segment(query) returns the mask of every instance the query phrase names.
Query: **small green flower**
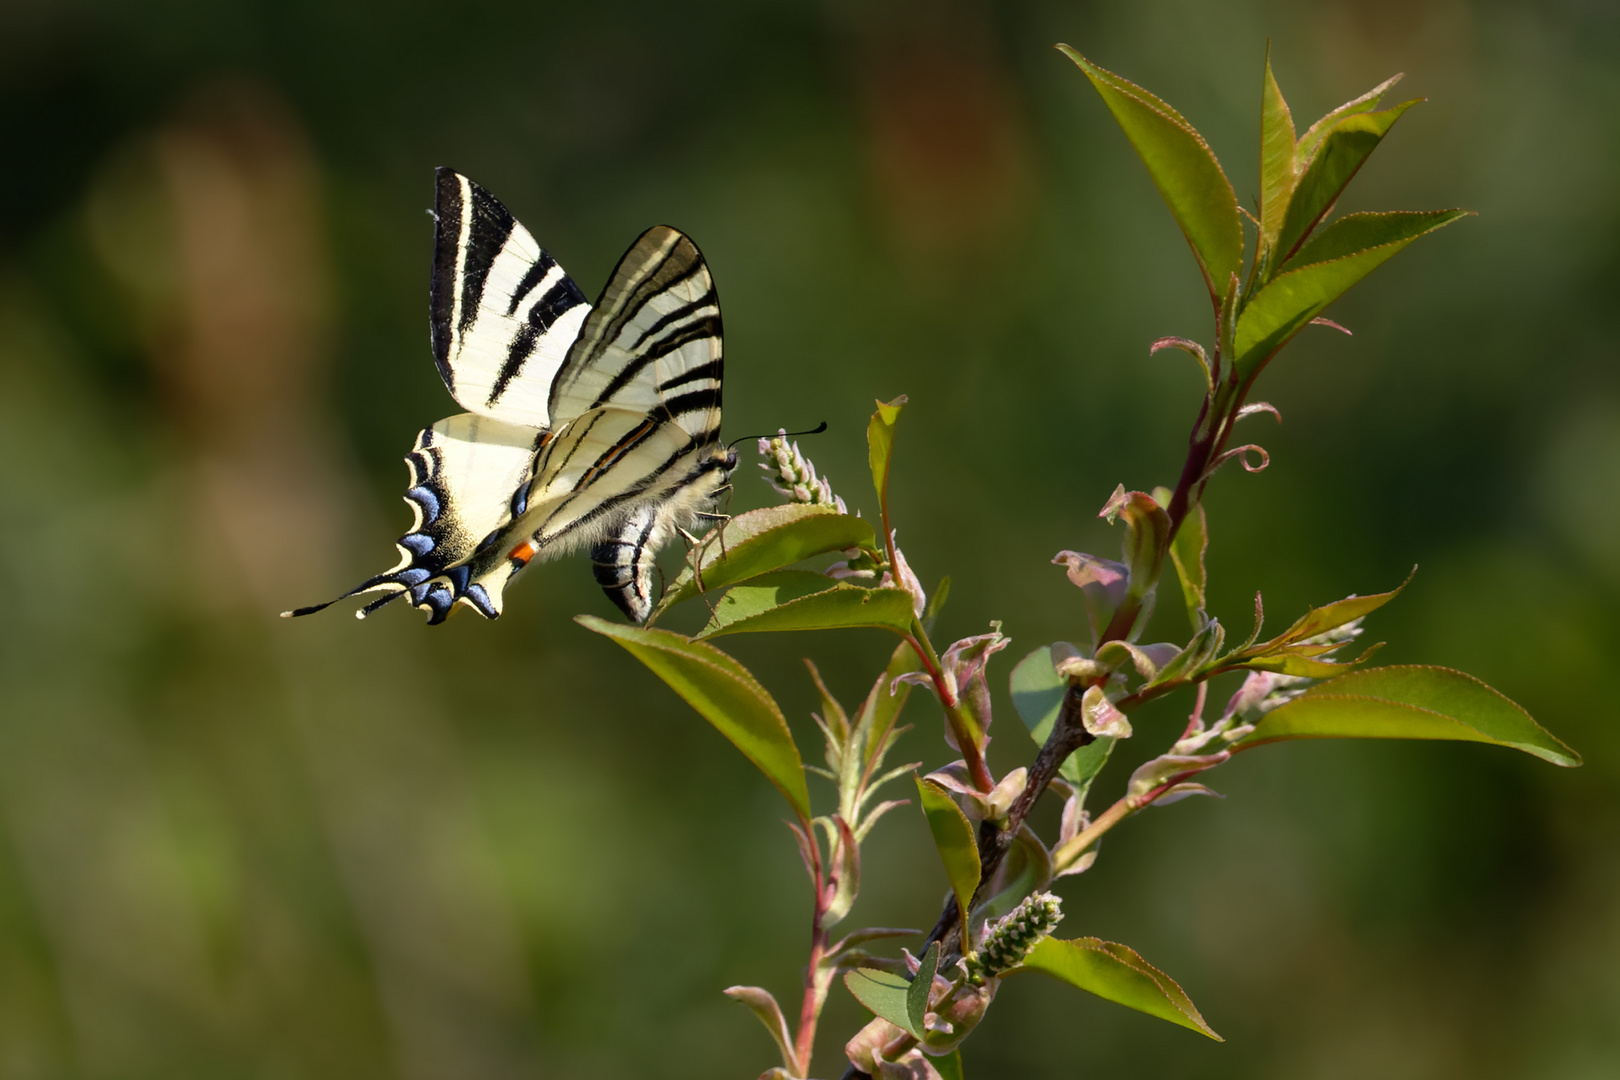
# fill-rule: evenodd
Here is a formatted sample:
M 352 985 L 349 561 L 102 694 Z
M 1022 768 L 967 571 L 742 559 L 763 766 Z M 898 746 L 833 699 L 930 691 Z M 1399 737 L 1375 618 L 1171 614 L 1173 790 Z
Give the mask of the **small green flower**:
M 1047 891 L 1026 897 L 1009 915 L 986 927 L 979 950 L 967 959 L 969 974 L 973 982 L 980 983 L 999 976 L 1023 962 L 1038 943 L 1049 935 L 1061 919 L 1060 898 Z

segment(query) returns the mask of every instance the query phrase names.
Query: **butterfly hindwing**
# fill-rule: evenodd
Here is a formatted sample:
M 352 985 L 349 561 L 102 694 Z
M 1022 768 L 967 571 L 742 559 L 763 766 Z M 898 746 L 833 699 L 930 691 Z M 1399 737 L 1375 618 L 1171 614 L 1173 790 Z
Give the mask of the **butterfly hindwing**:
M 542 434 L 534 429 L 505 423 L 469 413 L 449 417 L 420 432 L 415 445 L 405 459 L 410 481 L 404 497 L 416 516 L 411 529 L 396 542 L 402 559 L 395 567 L 362 583 L 338 599 L 371 591 L 388 594 L 360 611 L 360 617 L 405 593 L 415 594 L 433 578 L 447 573 L 471 557 L 488 535 L 509 524 L 514 514 L 514 492 L 524 491 Z M 305 615 L 329 605 L 323 604 L 293 612 Z M 482 594 L 472 593 L 469 602 L 477 606 Z
M 656 598 L 651 590 L 656 553 L 671 537 L 659 534 L 660 517 L 655 506 L 642 505 L 628 515 L 608 537 L 596 543 L 591 549 L 594 577 L 604 592 L 627 617 L 639 624 L 648 618 Z
M 435 249 L 430 302 L 432 348 L 437 366 L 450 392 L 465 409 L 499 420 L 541 429 L 552 427 L 550 399 L 554 380 L 590 309 L 580 288 L 495 197 L 452 169 L 438 169 Z
M 733 452 L 713 445 L 699 446 L 674 422 L 630 410 L 607 408 L 588 411 L 546 441 L 536 460 L 533 478 L 520 498 L 525 510 L 481 544 L 471 559 L 412 592 L 413 602 L 426 607 L 437 622 L 454 602 L 465 599 L 487 615 L 486 606 L 500 612 L 505 584 L 528 563 L 545 561 L 582 548 L 592 548 L 646 526 L 635 524 L 645 512 L 653 516 L 644 547 L 632 569 L 649 592 L 653 556 L 678 528 L 693 524 L 727 482 L 736 459 Z M 623 606 L 618 588 L 604 586 L 611 600 Z

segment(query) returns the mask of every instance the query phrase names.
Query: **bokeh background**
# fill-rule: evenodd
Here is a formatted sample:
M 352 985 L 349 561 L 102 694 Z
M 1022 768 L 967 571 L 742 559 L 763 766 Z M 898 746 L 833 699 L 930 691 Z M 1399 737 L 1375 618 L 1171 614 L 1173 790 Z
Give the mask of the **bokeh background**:
M 1495 748 L 1324 742 L 1266 748 L 1212 775 L 1227 801 L 1192 800 L 1136 818 L 1110 837 L 1093 872 L 1063 881 L 1068 932 L 1125 941 L 1182 981 L 1226 1045 L 1041 981 L 1012 982 L 965 1055 L 980 1077 L 1593 1078 L 1620 1075 L 1620 741 L 1609 651 L 1620 646 L 1620 308 L 1620 17 L 1598 2 L 1060 2 L 496 3 L 6 0 L 0 17 L 0 1078 L 575 1078 L 756 1076 L 775 1056 L 761 1028 L 720 989 L 755 982 L 796 1004 L 810 902 L 775 793 L 724 742 L 625 655 L 569 618 L 610 611 L 580 558 L 530 571 L 495 625 L 465 614 L 431 631 L 414 612 L 276 620 L 389 564 L 404 524 L 401 458 L 418 428 L 454 410 L 429 361 L 426 318 L 432 167 L 452 164 L 500 195 L 592 294 L 638 231 L 668 221 L 699 240 L 725 297 L 728 433 L 832 424 L 805 447 L 851 503 L 871 510 L 862 430 L 873 398 L 909 393 L 896 470 L 899 535 L 924 582 L 954 576 L 945 640 L 1003 621 L 1016 644 L 992 669 L 1001 710 L 991 762 L 1004 771 L 1033 752 L 1004 695 L 1010 663 L 1033 645 L 1082 635 L 1078 597 L 1049 559 L 1061 547 L 1112 553 L 1118 537 L 1094 517 L 1111 488 L 1173 481 L 1200 385 L 1185 357 L 1145 355 L 1157 335 L 1209 336 L 1207 304 L 1183 241 L 1112 119 L 1052 43 L 1062 39 L 1175 103 L 1211 140 L 1246 202 L 1256 189 L 1258 87 L 1266 39 L 1300 124 L 1402 69 L 1401 96 L 1424 96 L 1356 182 L 1342 210 L 1470 206 L 1480 216 L 1417 244 L 1331 312 L 1356 334 L 1307 333 L 1260 384 L 1287 421 L 1252 420 L 1274 463 L 1265 474 L 1223 473 L 1209 492 L 1214 610 L 1243 627 L 1257 588 L 1273 617 L 1419 575 L 1373 625 L 1387 660 L 1454 664 L 1502 688 L 1588 757 L 1574 772 Z M 736 641 L 811 744 L 806 654 L 847 699 L 863 694 L 889 647 L 879 632 Z M 859 923 L 928 925 L 944 886 L 918 814 L 899 812 L 870 841 Z M 914 697 L 902 760 L 945 761 L 936 708 Z M 836 990 L 816 1072 L 831 1076 L 862 1012 Z M 1143 719 L 1103 793 L 1180 723 L 1173 707 Z M 733 508 L 771 501 L 746 464 Z M 1166 603 L 1156 637 L 1183 632 L 1178 605 Z

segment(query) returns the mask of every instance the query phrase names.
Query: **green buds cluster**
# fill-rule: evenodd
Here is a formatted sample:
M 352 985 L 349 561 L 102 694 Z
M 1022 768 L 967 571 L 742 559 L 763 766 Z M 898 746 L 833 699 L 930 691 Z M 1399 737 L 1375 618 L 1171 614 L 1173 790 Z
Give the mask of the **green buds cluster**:
M 776 437 L 759 439 L 758 452 L 766 460 L 760 464 L 766 474 L 765 478 L 777 492 L 790 502 L 834 507 L 839 513 L 848 513 L 842 498 L 833 494 L 827 480 L 817 475 L 813 463 L 801 453 L 796 443 L 789 442 L 784 429 L 780 429 Z
M 1027 897 L 1009 914 L 986 928 L 979 950 L 966 960 L 970 977 L 976 984 L 1000 976 L 1024 961 L 1039 942 L 1050 935 L 1062 917 L 1060 898 L 1049 892 L 1040 892 Z

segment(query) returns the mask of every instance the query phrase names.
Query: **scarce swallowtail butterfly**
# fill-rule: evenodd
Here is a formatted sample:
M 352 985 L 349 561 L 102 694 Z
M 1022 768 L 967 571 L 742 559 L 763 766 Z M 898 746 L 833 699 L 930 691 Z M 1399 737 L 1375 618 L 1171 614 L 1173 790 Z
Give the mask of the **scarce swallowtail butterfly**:
M 382 593 L 356 613 L 361 618 L 403 595 L 439 624 L 459 602 L 493 619 L 502 611 L 504 586 L 524 565 L 589 547 L 598 583 L 631 620 L 645 621 L 654 603 L 655 555 L 666 542 L 710 513 L 736 465 L 736 452 L 719 444 L 722 374 L 721 319 L 715 287 L 697 246 L 674 228 L 659 226 L 646 231 L 622 257 L 594 308 L 571 278 L 495 197 L 452 169 L 437 170 L 436 239 L 430 301 L 432 354 L 448 390 L 465 411 L 422 430 L 406 460 L 414 525 L 398 542 L 400 562 L 337 598 Z M 283 614 L 304 616 L 329 606 L 330 602 Z

